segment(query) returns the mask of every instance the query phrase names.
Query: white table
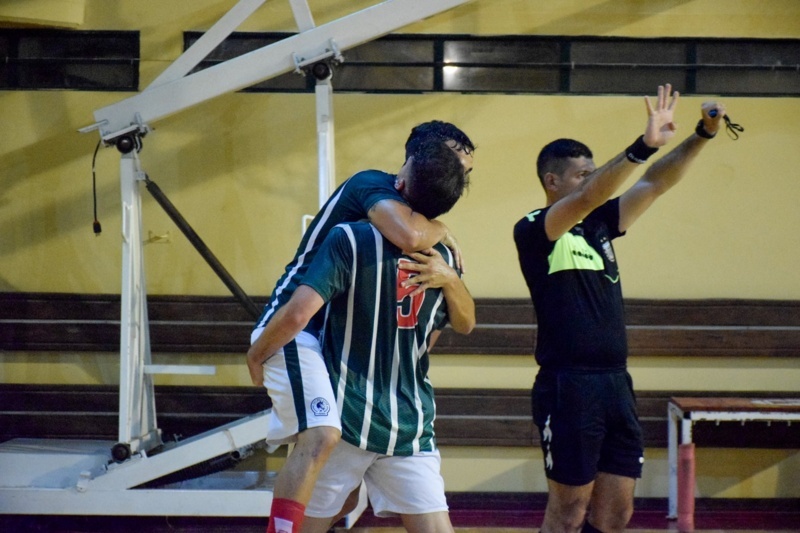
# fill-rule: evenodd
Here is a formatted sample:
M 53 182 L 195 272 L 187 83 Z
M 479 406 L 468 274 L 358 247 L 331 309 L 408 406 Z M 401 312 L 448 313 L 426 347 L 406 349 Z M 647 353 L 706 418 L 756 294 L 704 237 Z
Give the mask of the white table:
M 692 443 L 692 425 L 698 421 L 737 421 L 743 423 L 749 421 L 774 421 L 785 422 L 800 421 L 800 400 L 795 399 L 746 398 L 742 397 L 672 397 L 668 404 L 668 451 L 669 473 L 669 501 L 668 518 L 673 519 L 678 518 L 682 510 L 678 508 L 678 490 L 679 480 L 678 451 L 680 445 Z M 695 481 L 693 477 L 685 482 L 694 488 Z M 693 474 L 693 463 L 687 474 Z

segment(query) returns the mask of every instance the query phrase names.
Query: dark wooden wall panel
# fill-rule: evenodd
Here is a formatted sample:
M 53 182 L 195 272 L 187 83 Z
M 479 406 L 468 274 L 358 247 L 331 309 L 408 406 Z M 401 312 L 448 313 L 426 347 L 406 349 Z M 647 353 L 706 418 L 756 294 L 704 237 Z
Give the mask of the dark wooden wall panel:
M 631 355 L 699 356 L 800 357 L 800 301 L 771 300 L 625 300 Z M 118 295 L 90 295 L 34 293 L 0 293 L 0 351 L 84 351 L 117 352 L 119 348 L 120 299 Z M 253 320 L 233 297 L 175 296 L 152 296 L 147 299 L 152 351 L 168 353 L 194 352 L 243 354 L 247 350 Z M 471 335 L 463 336 L 445 328 L 434 353 L 492 355 L 531 355 L 534 349 L 536 330 L 533 308 L 528 299 L 477 299 L 477 326 Z M 259 306 L 266 298 L 259 298 Z
M 78 438 L 116 440 L 118 432 L 118 392 L 115 386 L 36 385 L 0 384 L 0 441 L 16 438 Z M 469 389 L 441 388 L 436 391 L 437 413 L 435 427 L 439 444 L 445 446 L 538 446 L 539 438 L 530 417 L 530 392 L 524 389 Z M 165 440 L 178 436 L 186 438 L 271 407 L 269 399 L 263 389 L 252 387 L 218 387 L 156 386 L 157 419 Z M 800 448 L 800 425 L 772 422 L 722 423 L 700 422 L 694 425 L 694 440 L 699 446 L 791 449 Z M 667 404 L 670 397 L 685 393 L 665 391 L 646 391 L 638 393 L 638 408 L 646 446 L 650 448 L 665 448 L 667 444 Z M 737 396 L 783 398 L 800 398 L 800 393 L 746 392 L 692 393 L 697 396 Z

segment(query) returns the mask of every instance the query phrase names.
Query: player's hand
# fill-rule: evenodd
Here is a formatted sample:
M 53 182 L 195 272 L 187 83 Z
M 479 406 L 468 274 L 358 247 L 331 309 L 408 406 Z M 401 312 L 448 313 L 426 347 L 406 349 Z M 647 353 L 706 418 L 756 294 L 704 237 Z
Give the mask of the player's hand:
M 414 296 L 430 288 L 440 288 L 450 283 L 460 280 L 456 271 L 448 264 L 437 250 L 431 248 L 423 251 L 408 254 L 415 262 L 404 261 L 399 263 L 399 268 L 417 273 L 402 283 L 403 288 L 407 288 L 417 284 L 417 288 L 408 296 Z
M 453 253 L 456 265 L 457 268 L 463 272 L 464 272 L 464 269 L 462 261 L 462 255 L 460 247 L 454 235 L 447 229 L 445 236 L 441 240 L 440 242 L 449 248 Z
M 703 129 L 710 135 L 715 135 L 718 131 L 726 114 L 725 106 L 714 101 L 706 101 L 701 106 L 701 110 L 703 125 Z
M 652 148 L 656 148 L 666 145 L 675 134 L 677 127 L 673 121 L 673 114 L 679 98 L 679 92 L 672 93 L 672 86 L 669 84 L 658 87 L 658 94 L 655 106 L 651 101 L 649 97 L 645 95 L 645 102 L 648 114 L 648 120 L 643 139 L 646 145 Z

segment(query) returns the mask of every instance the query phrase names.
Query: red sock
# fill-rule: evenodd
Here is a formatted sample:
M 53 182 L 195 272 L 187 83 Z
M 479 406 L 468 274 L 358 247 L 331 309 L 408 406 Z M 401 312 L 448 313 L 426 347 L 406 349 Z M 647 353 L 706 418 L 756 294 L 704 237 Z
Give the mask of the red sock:
M 304 517 L 305 506 L 293 500 L 278 498 L 273 498 L 272 503 L 268 528 L 266 533 L 299 533 Z

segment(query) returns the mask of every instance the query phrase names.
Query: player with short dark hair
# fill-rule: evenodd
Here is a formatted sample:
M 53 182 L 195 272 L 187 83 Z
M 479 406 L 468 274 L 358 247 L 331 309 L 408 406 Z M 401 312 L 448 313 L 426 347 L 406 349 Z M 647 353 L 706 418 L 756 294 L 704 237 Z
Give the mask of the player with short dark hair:
M 474 303 L 455 269 L 454 254 L 441 243 L 423 253 L 405 254 L 367 223 L 350 223 L 333 227 L 297 290 L 266 328 L 259 341 L 264 353 L 277 349 L 325 305 L 323 352 L 333 395 L 316 397 L 317 409 L 341 414 L 342 438 L 321 471 L 307 509 L 302 532 L 327 532 L 341 512 L 348 498 L 364 480 L 374 512 L 379 516 L 400 515 L 409 532 L 451 531 L 433 426 L 435 407 L 432 384 L 428 378 L 428 353 L 448 319 L 456 332 L 468 334 L 475 325 Z M 281 394 L 290 394 L 284 390 L 280 370 L 273 364 L 274 356 L 263 366 L 264 380 Z M 304 372 L 310 359 L 300 354 L 299 363 Z M 250 367 L 259 371 L 258 359 L 251 359 Z M 319 384 L 312 388 L 318 395 L 325 387 Z M 431 287 L 420 291 L 422 284 Z
M 635 480 L 641 476 L 643 453 L 641 430 L 637 417 L 631 377 L 627 371 L 627 345 L 619 271 L 612 241 L 625 233 L 649 206 L 683 177 L 691 162 L 718 130 L 725 111 L 722 105 L 712 102 L 703 104 L 701 121 L 692 135 L 648 168 L 641 179 L 617 198 L 609 199 L 634 170 L 676 135 L 672 116 L 679 97 L 677 92 L 670 98 L 671 86 L 660 86 L 655 106 L 645 97 L 649 117 L 644 135 L 602 167 L 595 168 L 591 152 L 583 143 L 563 138 L 544 146 L 537 161 L 538 176 L 546 194 L 547 205 L 526 215 L 515 225 L 514 234 L 520 265 L 532 298 L 537 318 L 536 360 L 540 367 L 532 391 L 533 420 L 539 429 L 548 485 L 548 500 L 541 532 L 546 533 L 573 531 L 623 531 L 632 514 Z
M 386 238 L 400 249 L 412 252 L 427 249 L 440 241 L 453 248 L 460 259 L 457 243 L 445 225 L 420 213 L 413 203 L 425 192 L 443 197 L 448 210 L 467 185 L 472 166 L 472 154 L 458 148 L 457 143 L 423 131 L 409 137 L 414 147 L 397 175 L 375 170 L 359 172 L 339 186 L 310 224 L 291 263 L 287 266 L 251 336 L 252 345 L 248 353 L 248 364 L 253 384 L 263 384 L 260 363 L 275 353 L 263 351 L 262 333 L 276 314 L 290 299 L 301 283 L 320 245 L 333 227 L 340 223 L 368 219 Z M 284 384 L 293 394 L 279 396 L 278 391 L 268 390 L 274 401 L 267 441 L 272 444 L 295 442 L 295 447 L 276 478 L 268 532 L 273 533 L 277 518 L 285 524 L 300 523 L 319 471 L 340 438 L 340 422 L 335 407 L 316 400 L 326 394 L 318 394 L 314 387 L 303 387 L 303 382 L 321 383 L 320 387 L 330 389 L 326 371 L 320 360 L 302 373 L 295 362 L 305 353 L 320 353 L 318 337 L 322 319 L 321 314 L 303 326 L 301 333 L 287 343 L 279 358 L 268 364 L 276 367 L 283 365 Z M 426 212 L 438 216 L 443 204 L 434 202 L 423 206 Z M 415 189 L 422 191 L 415 197 Z M 257 358 L 259 364 L 251 364 Z

